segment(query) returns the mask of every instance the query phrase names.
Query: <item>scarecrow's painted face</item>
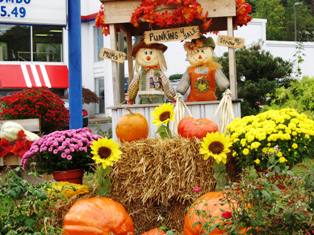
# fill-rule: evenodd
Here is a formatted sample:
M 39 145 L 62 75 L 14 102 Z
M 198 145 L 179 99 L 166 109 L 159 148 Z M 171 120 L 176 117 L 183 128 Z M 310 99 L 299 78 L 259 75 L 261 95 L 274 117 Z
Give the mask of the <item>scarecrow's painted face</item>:
M 211 59 L 212 59 L 213 53 L 212 48 L 210 47 L 203 47 L 201 48 L 196 48 L 192 50 L 188 50 L 187 53 L 187 59 L 191 65 L 204 63 Z
M 137 61 L 139 65 L 144 66 L 154 66 L 159 65 L 158 54 L 160 53 L 159 51 L 155 49 L 142 48 L 137 52 L 136 57 L 136 61 Z

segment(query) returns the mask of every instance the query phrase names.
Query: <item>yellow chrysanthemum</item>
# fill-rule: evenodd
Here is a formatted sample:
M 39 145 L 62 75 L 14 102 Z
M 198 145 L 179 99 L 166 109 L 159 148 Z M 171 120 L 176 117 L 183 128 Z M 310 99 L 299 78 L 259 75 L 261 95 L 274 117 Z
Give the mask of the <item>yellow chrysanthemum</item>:
M 174 108 L 173 104 L 167 103 L 165 103 L 155 108 L 152 113 L 153 117 L 153 119 L 152 123 L 157 126 L 161 126 L 162 124 L 166 124 L 166 126 L 169 122 L 174 120 Z
M 113 166 L 114 163 L 118 161 L 121 157 L 122 152 L 120 150 L 119 144 L 113 140 L 105 138 L 102 138 L 92 142 L 91 148 L 92 158 L 95 162 L 97 164 L 101 164 L 104 169 L 105 169 L 110 166 Z
M 214 158 L 217 163 L 223 162 L 221 163 L 226 164 L 227 160 L 227 155 L 230 151 L 231 143 L 230 139 L 223 134 L 218 132 L 214 132 L 216 133 L 208 133 L 203 139 L 201 143 L 200 152 L 203 156 L 204 160 L 206 160 L 210 157 Z
M 255 164 L 259 165 L 260 163 L 260 159 L 256 159 L 255 161 L 254 159 Z
M 248 155 L 249 154 L 249 150 L 250 149 L 246 148 L 241 152 L 245 155 Z
M 283 163 L 287 162 L 287 159 L 284 157 L 280 157 L 279 159 L 279 163 Z
M 48 188 L 48 194 L 51 196 L 59 194 L 64 195 L 62 196 L 69 198 L 78 195 L 86 194 L 89 193 L 89 189 L 88 186 L 84 185 L 71 183 L 67 182 L 54 182 L 51 184 L 51 188 Z
M 298 144 L 294 143 L 293 142 L 292 147 L 293 149 L 297 149 L 298 148 Z

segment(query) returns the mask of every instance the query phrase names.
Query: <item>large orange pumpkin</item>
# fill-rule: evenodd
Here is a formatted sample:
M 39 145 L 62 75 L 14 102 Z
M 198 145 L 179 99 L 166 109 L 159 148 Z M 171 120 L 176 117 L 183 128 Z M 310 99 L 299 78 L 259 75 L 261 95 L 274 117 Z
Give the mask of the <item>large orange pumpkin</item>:
M 183 137 L 187 138 L 191 138 L 195 137 L 200 139 L 206 136 L 207 133 L 215 132 L 219 130 L 217 124 L 210 120 L 205 118 L 197 119 L 190 117 L 188 117 L 183 119 L 179 122 L 178 129 L 178 134 Z
M 152 229 L 141 234 L 144 235 L 166 235 L 166 233 L 162 230 L 159 228 L 156 228 Z
M 119 138 L 121 142 L 128 142 L 142 139 L 146 139 L 148 137 L 149 129 L 148 123 L 144 116 L 142 115 L 143 114 L 130 112 L 130 113 L 123 116 L 121 118 L 118 122 L 117 126 L 116 127 L 116 134 L 118 138 Z
M 79 199 L 71 208 L 64 218 L 63 235 L 107 235 L 111 234 L 120 235 L 134 235 L 134 227 L 133 222 L 131 218 L 123 206 L 119 203 L 109 198 L 101 197 L 95 197 L 93 198 Z
M 217 223 L 221 221 L 222 215 L 222 211 L 230 211 L 230 207 L 227 205 L 219 205 L 221 204 L 220 200 L 224 197 L 222 192 L 209 192 L 197 199 L 192 205 L 187 212 L 184 219 L 184 228 L 183 235 L 195 235 L 206 234 L 202 228 L 202 224 L 209 220 L 208 215 L 218 218 L 212 223 Z M 217 228 L 207 235 L 216 235 L 225 233 Z M 197 211 L 205 211 L 207 215 L 198 215 Z

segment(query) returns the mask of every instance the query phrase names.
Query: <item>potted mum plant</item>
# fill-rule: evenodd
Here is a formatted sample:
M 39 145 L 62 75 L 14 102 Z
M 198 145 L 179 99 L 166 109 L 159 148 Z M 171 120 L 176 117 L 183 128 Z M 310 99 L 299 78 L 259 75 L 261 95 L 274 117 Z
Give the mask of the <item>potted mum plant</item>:
M 24 155 L 22 159 L 22 165 L 24 169 L 31 167 L 35 167 L 35 170 L 40 173 L 52 173 L 55 180 L 60 181 L 67 181 L 73 183 L 82 183 L 82 177 L 85 169 L 87 171 L 91 170 L 94 162 L 92 158 L 90 147 L 93 141 L 98 139 L 101 137 L 93 134 L 88 128 L 83 128 L 79 129 L 71 130 L 56 131 L 44 136 L 33 143 L 31 147 Z

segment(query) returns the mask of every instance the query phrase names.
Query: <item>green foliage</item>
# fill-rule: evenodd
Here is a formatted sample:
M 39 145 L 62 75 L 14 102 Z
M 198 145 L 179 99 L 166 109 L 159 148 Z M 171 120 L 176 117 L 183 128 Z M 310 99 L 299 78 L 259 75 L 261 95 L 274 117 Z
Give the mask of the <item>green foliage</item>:
M 273 234 L 277 235 L 294 234 L 311 234 L 314 224 L 313 190 L 313 181 L 314 173 L 312 172 L 304 178 L 295 176 L 290 172 L 278 173 L 270 172 L 266 174 L 262 173 L 258 173 L 252 168 L 245 171 L 240 182 L 232 185 L 230 190 L 227 191 L 226 196 L 227 201 L 231 205 L 233 213 L 232 218 L 228 220 L 229 223 L 224 223 L 224 229 L 227 230 L 227 234 L 239 234 L 240 228 L 248 228 L 248 234 Z
M 8 235 L 37 234 L 35 235 L 46 234 L 61 234 L 62 217 L 56 208 L 58 206 L 59 208 L 66 204 L 65 199 L 55 198 L 52 201 L 47 194 L 47 189 L 50 187 L 49 184 L 42 184 L 34 186 L 19 176 L 20 172 L 19 170 L 12 170 L 0 178 L 0 234 Z
M 241 106 L 243 115 L 249 115 L 259 113 L 261 105 L 268 104 L 267 94 L 273 94 L 276 88 L 283 85 L 288 85 L 292 71 L 292 64 L 279 57 L 273 57 L 270 53 L 263 50 L 258 46 L 252 46 L 254 47 L 241 49 L 236 51 L 237 70 L 238 86 L 238 97 L 243 99 L 244 101 Z M 219 60 L 223 68 L 224 73 L 228 75 L 229 74 L 228 55 L 224 54 Z
M 265 107 L 264 110 L 272 109 L 276 109 L 286 107 L 297 109 L 300 112 L 305 112 L 314 119 L 314 77 L 305 77 L 301 80 L 296 80 L 292 82 L 288 88 L 282 87 L 277 88 L 273 96 L 271 97 L 271 101 L 270 105 Z
M 280 0 L 258 0 L 260 1 L 256 1 L 256 12 L 253 17 L 260 18 L 266 18 L 267 20 L 267 38 L 272 39 L 280 40 L 284 40 L 285 38 L 285 34 L 281 33 L 285 30 L 285 9 Z
M 255 0 L 248 1 L 253 5 L 254 17 L 259 18 L 267 18 L 267 39 L 272 40 L 278 40 L 295 41 L 295 23 L 296 25 L 297 37 L 297 41 L 314 41 L 314 1 L 312 0 Z M 300 3 L 294 4 L 297 2 L 302 2 Z

